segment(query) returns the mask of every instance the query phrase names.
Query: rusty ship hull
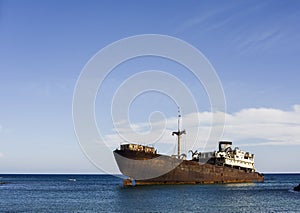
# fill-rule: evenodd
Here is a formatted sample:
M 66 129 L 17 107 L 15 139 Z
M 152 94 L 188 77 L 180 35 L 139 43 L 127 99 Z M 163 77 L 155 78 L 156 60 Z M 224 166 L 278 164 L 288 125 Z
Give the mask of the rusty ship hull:
M 183 160 L 169 156 L 164 155 L 125 150 L 115 150 L 114 155 L 120 171 L 129 178 L 123 181 L 123 185 L 147 185 L 170 184 L 203 184 L 226 183 L 241 183 L 264 182 L 264 176 L 260 173 L 239 168 L 229 167 L 225 165 L 217 165 L 210 162 L 202 163 L 198 161 L 188 160 Z

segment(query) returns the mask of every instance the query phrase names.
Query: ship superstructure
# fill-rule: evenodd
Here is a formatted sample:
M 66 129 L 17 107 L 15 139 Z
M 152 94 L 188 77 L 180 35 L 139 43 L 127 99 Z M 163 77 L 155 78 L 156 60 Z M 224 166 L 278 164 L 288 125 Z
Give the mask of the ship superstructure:
M 237 146 L 233 150 L 232 147 L 232 142 L 228 141 L 220 141 L 219 144 L 219 149 L 218 151 L 210 152 L 202 152 L 204 153 L 198 152 L 193 152 L 193 160 L 205 163 L 206 162 L 222 166 L 226 166 L 239 169 L 243 169 L 251 172 L 255 172 L 254 161 L 254 154 L 240 150 Z

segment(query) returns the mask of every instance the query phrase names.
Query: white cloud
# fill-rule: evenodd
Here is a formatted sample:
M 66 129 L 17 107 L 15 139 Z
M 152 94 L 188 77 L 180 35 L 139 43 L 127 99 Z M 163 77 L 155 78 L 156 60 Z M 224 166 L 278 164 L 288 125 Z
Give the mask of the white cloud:
M 243 36 L 237 37 L 237 38 L 234 42 L 234 44 L 237 48 L 239 50 L 240 54 L 244 54 L 250 51 L 259 49 L 262 50 L 268 49 L 268 48 L 273 46 L 277 44 L 282 38 L 282 32 L 281 30 L 276 28 L 276 27 L 271 28 L 273 29 L 268 29 L 256 30 L 252 32 L 247 34 L 247 36 L 242 33 L 243 32 L 239 33 Z
M 231 9 L 235 8 L 235 5 L 229 5 L 228 3 L 228 5 L 217 8 L 218 7 L 204 9 L 204 8 L 200 11 L 193 17 L 186 20 L 177 28 L 176 33 L 182 32 L 193 28 L 200 28 L 202 32 L 206 31 L 205 32 L 216 29 L 224 25 L 230 21 L 233 17 L 234 16 L 229 16 L 227 15 Z
M 238 112 L 232 115 L 227 115 L 227 124 L 225 129 L 224 136 L 232 139 L 238 142 L 242 145 L 252 146 L 265 145 L 300 145 L 300 105 L 295 105 L 291 111 L 285 111 L 277 109 L 269 108 L 257 108 L 245 109 Z
M 4 156 L 4 155 L 1 151 L 0 153 L 0 158 L 3 158 Z
M 211 144 L 205 144 L 210 133 L 213 113 L 209 112 L 205 112 L 193 113 L 183 116 L 183 127 L 188 133 L 182 137 L 183 147 L 186 147 L 186 150 L 199 148 L 201 149 L 206 148 L 210 150 L 217 147 L 218 140 L 232 140 L 236 146 L 271 146 L 294 145 L 300 145 L 300 105 L 296 105 L 289 111 L 271 108 L 252 108 L 244 109 L 232 114 L 226 113 L 225 116 L 226 120 L 223 137 L 217 139 Z M 176 138 L 171 136 L 171 132 L 177 129 L 177 118 L 173 117 L 162 121 L 157 121 L 151 124 L 146 123 L 132 124 L 134 131 L 128 127 L 122 126 L 120 135 L 116 133 L 109 134 L 104 137 L 109 146 L 115 149 L 123 142 L 133 142 L 145 144 L 152 144 L 159 148 L 162 153 L 169 153 L 174 152 L 176 144 Z M 223 128 L 218 123 L 215 128 Z M 165 125 L 164 130 L 159 128 Z M 199 129 L 198 136 L 196 135 Z

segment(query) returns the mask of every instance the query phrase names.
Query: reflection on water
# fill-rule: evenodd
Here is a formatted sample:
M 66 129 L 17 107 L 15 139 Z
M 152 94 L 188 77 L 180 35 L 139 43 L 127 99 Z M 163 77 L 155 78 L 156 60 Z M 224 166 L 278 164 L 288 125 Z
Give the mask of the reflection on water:
M 224 184 L 224 187 L 242 187 L 242 188 L 251 186 L 255 186 L 255 183 L 227 183 L 229 184 Z

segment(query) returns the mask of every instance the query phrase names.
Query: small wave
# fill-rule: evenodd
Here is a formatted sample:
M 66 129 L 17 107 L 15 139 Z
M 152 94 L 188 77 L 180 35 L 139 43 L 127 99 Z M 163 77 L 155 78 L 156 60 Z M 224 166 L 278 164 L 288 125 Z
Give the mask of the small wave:
M 294 193 L 299 194 L 300 192 L 298 191 L 293 190 L 295 189 L 290 189 L 287 191 Z
M 67 180 L 74 182 L 77 180 L 75 179 L 71 179 L 71 178 Z

